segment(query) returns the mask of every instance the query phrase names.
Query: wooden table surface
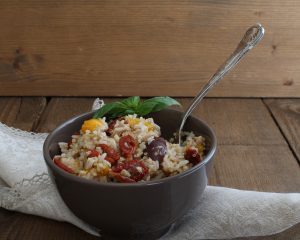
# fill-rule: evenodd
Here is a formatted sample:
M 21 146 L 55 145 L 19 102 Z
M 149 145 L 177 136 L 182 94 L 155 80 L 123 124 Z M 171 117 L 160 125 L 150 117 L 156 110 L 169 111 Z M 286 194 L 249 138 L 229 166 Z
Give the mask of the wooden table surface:
M 210 184 L 235 188 L 262 191 L 285 192 L 300 192 L 300 170 L 299 166 L 300 154 L 300 99 L 263 99 L 257 98 L 253 99 L 239 98 L 210 98 L 204 100 L 203 104 L 193 114 L 203 119 L 215 130 L 218 140 L 218 150 L 213 170 L 209 179 Z M 51 98 L 39 97 L 1 97 L 0 102 L 0 121 L 8 125 L 30 131 L 49 132 L 66 119 L 79 113 L 89 110 L 94 98 L 61 98 L 55 97 Z M 96 239 L 96 238 L 67 223 L 58 222 L 42 218 L 0 209 L 0 239 Z M 243 239 L 300 239 L 300 224 L 276 235 L 264 237 L 240 238 Z M 189 102 L 189 98 L 178 99 L 186 106 Z M 105 98 L 108 103 L 113 98 Z

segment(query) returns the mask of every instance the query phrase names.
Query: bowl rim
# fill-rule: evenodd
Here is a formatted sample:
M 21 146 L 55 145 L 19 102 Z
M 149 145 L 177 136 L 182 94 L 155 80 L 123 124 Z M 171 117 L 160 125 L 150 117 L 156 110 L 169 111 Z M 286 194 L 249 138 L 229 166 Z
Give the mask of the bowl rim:
M 80 114 L 73 117 L 63 122 L 56 127 L 53 131 L 49 133 L 45 140 L 43 144 L 43 156 L 47 166 L 53 171 L 54 171 L 62 177 L 77 182 L 84 184 L 100 186 L 107 187 L 124 187 L 128 188 L 128 187 L 132 188 L 150 186 L 161 184 L 168 182 L 173 180 L 182 178 L 196 171 L 205 166 L 208 162 L 212 160 L 217 148 L 217 139 L 215 134 L 211 127 L 207 123 L 200 119 L 192 115 L 190 116 L 201 122 L 202 125 L 210 132 L 211 136 L 211 147 L 209 151 L 202 161 L 198 164 L 187 170 L 181 173 L 171 176 L 160 179 L 149 181 L 140 182 L 132 183 L 123 183 L 105 182 L 105 183 L 90 179 L 86 179 L 81 177 L 76 176 L 63 170 L 56 166 L 50 156 L 50 152 L 46 150 L 48 145 L 49 145 L 51 137 L 57 132 L 64 128 L 66 125 L 70 124 L 80 118 L 90 114 L 97 110 L 91 111 Z M 182 112 L 177 110 L 171 109 L 165 109 L 161 111 L 172 111 L 182 113 Z

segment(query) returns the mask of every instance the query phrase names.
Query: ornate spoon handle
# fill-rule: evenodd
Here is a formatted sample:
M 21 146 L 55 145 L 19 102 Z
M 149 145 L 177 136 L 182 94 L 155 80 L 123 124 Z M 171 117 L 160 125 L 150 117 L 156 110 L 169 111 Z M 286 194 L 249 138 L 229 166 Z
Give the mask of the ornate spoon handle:
M 211 89 L 245 56 L 247 52 L 260 42 L 264 35 L 264 28 L 258 23 L 248 29 L 240 42 L 235 50 L 223 64 L 219 68 L 216 72 L 207 83 L 201 90 L 193 100 L 188 108 L 183 115 L 181 124 L 179 130 L 179 144 L 181 144 L 181 136 L 183 127 L 188 117 L 204 97 L 209 91 Z

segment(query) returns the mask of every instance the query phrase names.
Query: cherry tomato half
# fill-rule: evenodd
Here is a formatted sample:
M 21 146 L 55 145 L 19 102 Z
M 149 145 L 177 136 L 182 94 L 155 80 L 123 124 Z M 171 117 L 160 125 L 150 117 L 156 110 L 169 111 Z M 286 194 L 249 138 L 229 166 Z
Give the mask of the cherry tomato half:
M 113 120 L 111 121 L 110 121 L 108 125 L 108 130 L 107 128 L 106 133 L 108 136 L 112 136 L 111 135 L 113 132 L 113 130 L 115 126 L 117 120 Z
M 122 154 L 124 156 L 127 158 L 131 158 L 134 153 L 136 149 L 136 143 L 135 139 L 131 136 L 130 135 L 126 135 L 126 136 L 121 137 L 119 141 L 119 147 Z
M 118 152 L 111 147 L 105 144 L 100 144 L 96 146 L 102 147 L 101 148 L 107 155 L 105 159 L 111 163 L 112 164 L 113 164 L 120 159 L 120 156 Z
M 53 160 L 56 165 L 60 168 L 66 171 L 67 172 L 71 173 L 72 174 L 76 173 L 70 168 L 61 162 L 61 158 L 59 157 L 54 157 L 54 158 Z
M 130 179 L 131 179 L 137 182 L 138 181 L 142 180 L 147 173 L 148 173 L 148 169 L 144 164 L 143 162 L 137 159 L 133 159 L 135 160 L 129 160 L 119 163 L 115 166 L 112 169 L 112 171 L 116 173 L 120 173 L 123 169 L 127 170 L 130 174 Z
M 135 181 L 133 179 L 123 176 L 119 173 L 111 172 L 110 174 L 113 178 L 119 182 L 124 183 L 134 183 Z
M 94 150 L 90 150 L 90 153 L 88 154 L 88 158 L 94 157 L 98 157 L 100 154 L 98 151 Z

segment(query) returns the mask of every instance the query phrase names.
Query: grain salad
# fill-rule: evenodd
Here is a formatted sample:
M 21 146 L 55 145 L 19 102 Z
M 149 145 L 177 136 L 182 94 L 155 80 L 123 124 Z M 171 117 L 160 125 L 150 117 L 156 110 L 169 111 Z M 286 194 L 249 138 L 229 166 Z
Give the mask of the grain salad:
M 59 146 L 61 150 L 61 154 L 57 155 L 53 158 L 54 162 L 57 166 L 70 173 L 88 179 L 92 179 L 101 182 L 112 182 L 131 183 L 159 179 L 178 174 L 189 169 L 200 162 L 203 158 L 205 149 L 205 139 L 201 136 L 196 136 L 191 132 L 185 134 L 185 140 L 181 146 L 165 139 L 161 137 L 160 127 L 156 124 L 152 118 L 139 117 L 135 114 L 131 114 L 108 121 L 105 117 L 101 118 L 95 118 L 84 121 L 79 132 L 72 135 L 70 142 L 60 142 Z

